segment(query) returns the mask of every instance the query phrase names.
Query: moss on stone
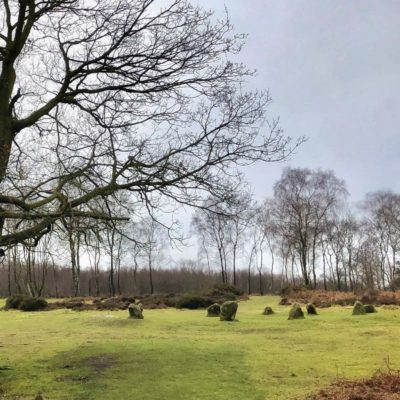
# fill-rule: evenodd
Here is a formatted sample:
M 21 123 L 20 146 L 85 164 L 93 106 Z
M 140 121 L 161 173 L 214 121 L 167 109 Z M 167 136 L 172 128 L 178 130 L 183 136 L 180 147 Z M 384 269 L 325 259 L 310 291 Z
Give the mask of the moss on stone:
M 294 303 L 291 308 L 290 310 L 288 319 L 290 320 L 297 319 L 302 319 L 304 318 L 304 314 L 303 311 L 298 303 Z
M 234 321 L 238 307 L 238 303 L 233 301 L 228 301 L 223 303 L 221 307 L 220 320 L 223 321 Z
M 267 308 L 266 306 L 262 314 L 265 315 L 270 315 L 274 314 L 274 312 L 271 307 L 267 306 Z
M 357 301 L 354 303 L 352 315 L 362 315 L 366 314 L 366 311 L 363 305 L 360 301 Z
M 314 304 L 310 303 L 308 304 L 307 304 L 306 308 L 308 316 L 309 315 L 318 315 L 317 310 Z
M 221 310 L 221 306 L 217 303 L 215 303 L 213 304 L 207 308 L 207 317 L 219 317 L 220 315 Z
M 366 313 L 375 313 L 377 312 L 375 307 L 373 306 L 375 305 L 369 304 L 368 305 L 364 305 L 364 309 Z
M 143 312 L 143 307 L 141 303 L 136 303 L 138 304 L 133 303 L 129 305 L 128 309 L 129 313 L 129 317 L 135 319 L 144 319 Z

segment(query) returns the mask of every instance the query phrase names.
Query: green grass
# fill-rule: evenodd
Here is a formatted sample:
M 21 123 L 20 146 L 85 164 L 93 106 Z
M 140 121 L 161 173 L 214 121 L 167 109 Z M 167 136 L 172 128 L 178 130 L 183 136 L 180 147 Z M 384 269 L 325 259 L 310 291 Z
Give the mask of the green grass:
M 340 377 L 348 378 L 369 376 L 379 368 L 385 369 L 388 357 L 392 368 L 400 368 L 400 310 L 388 310 L 378 309 L 378 313 L 352 317 L 350 307 L 319 310 L 320 315 L 292 321 L 287 320 L 289 307 L 277 306 L 278 297 L 255 297 L 248 301 L 240 303 L 236 322 L 221 322 L 216 318 L 207 318 L 204 311 L 174 310 L 145 310 L 145 320 L 129 320 L 127 311 L 108 312 L 59 310 L 47 312 L 27 313 L 16 311 L 0 312 L 0 388 L 4 393 L 2 399 L 33 399 L 40 392 L 46 400 L 109 400 L 139 399 L 144 400 L 283 400 L 297 398 Z M 260 315 L 266 305 L 272 306 L 276 314 L 269 316 Z

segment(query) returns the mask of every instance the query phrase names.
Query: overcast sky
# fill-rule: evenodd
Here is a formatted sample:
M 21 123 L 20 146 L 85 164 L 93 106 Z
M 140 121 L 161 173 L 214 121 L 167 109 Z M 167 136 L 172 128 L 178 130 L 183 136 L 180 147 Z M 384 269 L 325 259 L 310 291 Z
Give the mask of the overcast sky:
M 279 177 L 284 165 L 334 170 L 337 176 L 346 180 L 352 201 L 361 200 L 366 192 L 384 189 L 400 191 L 400 9 L 400 1 L 375 0 L 197 0 L 202 7 L 216 10 L 216 15 L 221 15 L 226 5 L 236 32 L 248 34 L 247 44 L 240 55 L 240 60 L 258 71 L 257 76 L 251 83 L 253 88 L 269 89 L 273 100 L 270 110 L 270 116 L 280 116 L 282 127 L 287 135 L 294 137 L 305 135 L 309 141 L 301 147 L 289 163 L 253 167 L 248 175 L 258 200 L 271 194 L 272 185 Z

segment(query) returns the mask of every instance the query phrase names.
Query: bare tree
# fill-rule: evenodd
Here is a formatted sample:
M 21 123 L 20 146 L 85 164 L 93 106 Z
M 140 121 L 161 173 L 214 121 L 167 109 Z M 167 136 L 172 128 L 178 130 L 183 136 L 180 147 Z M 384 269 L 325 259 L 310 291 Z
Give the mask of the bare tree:
M 169 0 L 160 3 L 155 0 L 42 0 L 9 1 L 0 2 L 0 246 L 7 246 L 22 242 L 33 246 L 62 218 L 118 219 L 127 217 L 108 213 L 102 205 L 108 196 L 119 190 L 130 191 L 135 200 L 151 206 L 157 204 L 160 198 L 172 199 L 181 204 L 199 205 L 203 193 L 210 193 L 222 199 L 236 179 L 232 165 L 284 159 L 292 149 L 275 121 L 263 127 L 266 107 L 270 100 L 268 93 L 247 93 L 242 91 L 243 83 L 253 73 L 244 66 L 231 61 L 231 55 L 240 52 L 244 37 L 233 33 L 229 20 L 214 20 L 212 13 L 191 5 L 185 0 Z M 7 219 L 18 221 L 15 231 L 4 230 Z
M 395 275 L 397 263 L 397 255 L 400 245 L 400 195 L 388 191 L 382 192 L 369 193 L 366 198 L 363 204 L 363 209 L 366 213 L 366 227 L 371 238 L 376 244 L 378 248 L 380 261 L 379 263 L 378 284 L 384 287 L 389 285 L 395 281 Z
M 242 187 L 240 193 L 233 196 L 229 202 L 229 209 L 226 211 L 229 213 L 228 226 L 229 239 L 232 249 L 232 263 L 233 285 L 237 286 L 237 267 L 238 251 L 243 245 L 243 240 L 245 237 L 245 233 L 250 224 L 252 219 L 254 216 L 255 205 L 250 192 L 246 187 Z
M 230 217 L 226 213 L 222 205 L 217 203 L 219 201 L 213 198 L 208 198 L 204 203 L 204 207 L 196 210 L 192 220 L 192 225 L 196 233 L 200 239 L 201 246 L 206 247 L 207 256 L 208 258 L 211 249 L 215 250 L 216 254 L 215 256 L 220 269 L 222 283 L 228 283 L 228 270 L 227 265 L 228 249 L 230 245 L 229 228 Z
M 306 169 L 294 169 L 286 168 L 281 178 L 274 186 L 274 219 L 280 228 L 282 237 L 289 241 L 298 253 L 304 285 L 316 287 L 317 282 L 316 269 L 316 255 L 317 245 L 324 229 L 323 224 L 326 219 L 340 204 L 342 199 L 347 193 L 344 182 L 335 177 L 334 172 L 313 171 Z
M 147 260 L 147 263 L 149 275 L 149 281 L 150 293 L 153 294 L 155 290 L 153 275 L 153 270 L 156 262 L 160 262 L 163 254 L 162 254 L 165 247 L 167 234 L 165 226 L 162 225 L 153 218 L 148 217 L 143 220 L 139 228 L 140 234 L 141 239 L 143 244 L 143 253 Z

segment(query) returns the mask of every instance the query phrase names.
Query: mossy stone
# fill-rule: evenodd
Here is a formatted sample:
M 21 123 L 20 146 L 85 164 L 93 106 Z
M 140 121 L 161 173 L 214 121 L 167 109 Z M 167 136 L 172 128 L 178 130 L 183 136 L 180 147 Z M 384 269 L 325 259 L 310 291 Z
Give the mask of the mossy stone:
M 360 301 L 357 301 L 354 303 L 352 315 L 365 315 L 366 313 L 366 311 L 363 305 Z
M 128 306 L 129 316 L 130 318 L 137 319 L 144 319 L 143 312 L 143 307 L 141 303 L 136 303 L 138 304 L 133 303 Z
M 221 306 L 217 303 L 215 303 L 213 304 L 207 308 L 207 317 L 219 317 L 220 315 L 221 310 Z
M 221 321 L 234 321 L 238 307 L 238 303 L 233 301 L 228 301 L 223 303 L 221 307 L 220 318 Z
M 294 303 L 291 308 L 290 310 L 288 319 L 290 320 L 297 319 L 302 319 L 304 318 L 304 314 L 303 311 L 298 303 Z
M 265 315 L 270 315 L 274 314 L 274 312 L 271 307 L 267 306 L 267 308 L 266 306 L 262 314 Z
M 317 310 L 314 304 L 310 303 L 308 304 L 307 304 L 306 308 L 308 316 L 309 315 L 318 315 Z
M 285 305 L 291 305 L 292 303 L 287 299 L 289 298 L 284 297 L 280 300 L 279 305 L 287 306 Z
M 375 313 L 377 312 L 375 307 L 373 306 L 375 305 L 369 304 L 368 305 L 364 305 L 364 309 L 366 313 Z

